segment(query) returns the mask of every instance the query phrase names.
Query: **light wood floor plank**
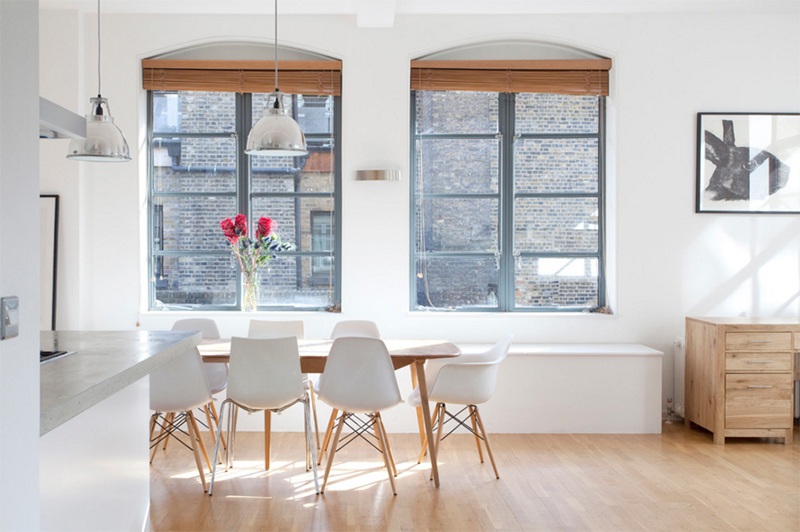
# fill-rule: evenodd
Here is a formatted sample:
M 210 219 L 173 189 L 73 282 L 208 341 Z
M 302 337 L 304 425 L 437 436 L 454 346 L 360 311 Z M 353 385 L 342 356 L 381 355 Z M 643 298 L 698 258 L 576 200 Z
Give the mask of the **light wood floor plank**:
M 203 493 L 192 454 L 176 444 L 158 452 L 151 470 L 151 526 L 153 531 L 379 531 L 482 532 L 528 530 L 557 531 L 587 530 L 614 531 L 743 531 L 760 530 L 796 532 L 800 529 L 800 439 L 796 425 L 794 443 L 786 446 L 776 440 L 733 439 L 723 446 L 714 444 L 710 433 L 678 423 L 664 426 L 663 435 L 491 434 L 500 480 L 495 479 L 489 460 L 481 465 L 472 435 L 455 433 L 441 443 L 439 461 L 442 487 L 436 490 L 430 480 L 430 464 L 417 464 L 419 437 L 413 434 L 389 435 L 397 467 L 397 496 L 393 497 L 381 456 L 364 442 L 356 442 L 337 452 L 325 495 L 315 495 L 312 473 L 305 470 L 302 434 L 276 433 L 272 436 L 271 471 L 263 470 L 263 433 L 239 433 L 235 466 L 227 473 L 219 467 L 212 497 Z

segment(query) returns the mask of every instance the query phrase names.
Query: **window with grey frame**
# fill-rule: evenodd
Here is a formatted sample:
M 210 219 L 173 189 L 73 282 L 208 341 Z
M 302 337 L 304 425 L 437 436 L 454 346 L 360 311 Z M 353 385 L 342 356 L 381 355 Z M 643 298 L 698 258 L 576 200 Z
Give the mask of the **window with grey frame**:
M 412 244 L 411 310 L 506 311 L 586 311 L 605 306 L 604 251 L 604 96 L 591 95 L 412 90 Z
M 340 301 L 340 238 L 341 180 L 339 149 L 341 133 L 338 96 L 286 95 L 285 106 L 290 109 L 306 135 L 310 155 L 302 157 L 250 157 L 243 153 L 248 132 L 267 105 L 268 94 L 190 91 L 149 91 L 150 216 L 150 309 L 233 310 L 241 309 L 241 278 L 218 222 L 242 212 L 253 226 L 260 216 L 273 218 L 273 228 L 283 241 L 294 243 L 296 249 L 280 254 L 260 270 L 259 309 L 306 310 L 324 309 Z M 320 227 L 312 228 L 312 213 L 322 211 L 328 213 L 327 238 L 320 238 Z M 314 266 L 321 260 L 330 265 L 324 280 Z

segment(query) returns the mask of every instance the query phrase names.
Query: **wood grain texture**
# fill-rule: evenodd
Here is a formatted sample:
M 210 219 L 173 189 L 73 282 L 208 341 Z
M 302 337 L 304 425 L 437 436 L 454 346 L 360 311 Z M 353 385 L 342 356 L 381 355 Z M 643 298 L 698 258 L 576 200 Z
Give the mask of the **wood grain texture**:
M 760 437 L 784 435 L 786 445 L 792 442 L 793 379 L 795 354 L 792 350 L 797 344 L 796 337 L 800 335 L 800 320 L 785 318 L 686 318 L 686 385 L 685 410 L 687 427 L 693 422 L 713 432 L 715 443 L 724 444 L 727 437 Z
M 749 373 L 764 372 L 774 372 L 776 371 L 787 372 L 791 371 L 793 354 L 789 352 L 747 352 L 729 351 L 725 353 L 726 359 L 726 372 L 741 371 Z
M 781 429 L 791 428 L 792 424 L 792 414 L 793 384 L 790 373 L 771 374 L 732 374 L 726 375 L 726 429 L 764 428 Z
M 725 345 L 726 350 L 776 351 L 781 350 L 790 350 L 792 347 L 792 332 L 727 332 L 726 336 Z
M 273 458 L 271 472 L 262 470 L 263 434 L 242 432 L 238 436 L 237 465 L 227 473 L 218 472 L 213 498 L 202 492 L 192 454 L 173 444 L 151 468 L 151 526 L 153 531 L 411 531 L 582 530 L 623 531 L 740 531 L 747 530 L 800 531 L 800 443 L 777 445 L 776 441 L 747 438 L 731 440 L 726 446 L 714 445 L 711 433 L 671 423 L 662 434 L 630 435 L 529 434 L 492 434 L 492 451 L 503 478 L 496 480 L 490 463 L 481 464 L 476 456 L 474 437 L 465 433 L 451 435 L 440 448 L 441 489 L 433 489 L 428 462 L 418 465 L 419 437 L 415 434 L 389 434 L 398 470 L 396 498 L 392 496 L 385 467 L 379 455 L 366 444 L 353 444 L 338 452 L 324 496 L 314 495 L 313 478 L 297 449 L 303 445 L 303 433 L 274 433 L 272 442 Z

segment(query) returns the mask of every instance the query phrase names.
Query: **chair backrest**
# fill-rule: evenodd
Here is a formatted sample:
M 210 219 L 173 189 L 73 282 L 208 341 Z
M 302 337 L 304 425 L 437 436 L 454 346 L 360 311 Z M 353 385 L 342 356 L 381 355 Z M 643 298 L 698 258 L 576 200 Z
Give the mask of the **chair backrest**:
M 301 374 L 299 353 L 296 336 L 280 338 L 249 338 L 233 337 L 231 343 L 227 398 L 254 410 L 275 409 L 283 407 L 302 397 L 305 393 Z
M 490 348 L 486 351 L 479 353 L 466 353 L 452 358 L 432 359 L 425 364 L 426 382 L 430 393 L 440 370 L 447 365 L 477 362 L 490 362 L 496 360 L 498 357 L 503 356 L 503 352 L 507 353 L 514 335 L 506 335 Z
M 150 409 L 159 412 L 179 412 L 188 411 L 212 401 L 211 393 L 200 354 L 196 347 L 186 351 L 150 374 Z
M 220 333 L 217 324 L 213 319 L 205 318 L 188 318 L 177 320 L 172 327 L 172 331 L 193 331 L 197 330 L 201 332 L 203 339 L 216 339 L 220 338 Z M 207 378 L 212 394 L 218 393 L 225 389 L 227 381 L 228 371 L 227 364 L 219 363 L 206 363 L 204 366 Z
M 201 331 L 203 339 L 213 339 L 220 338 L 220 333 L 217 324 L 213 319 L 205 318 L 189 318 L 177 320 L 173 325 L 171 330 L 175 331 Z
M 435 378 L 434 384 L 429 389 L 429 400 L 436 402 L 459 404 L 480 404 L 488 401 L 494 393 L 499 365 L 507 356 L 513 336 L 507 335 L 502 338 L 491 348 L 484 353 L 464 355 L 449 360 L 447 364 L 441 366 Z M 426 383 L 430 381 L 426 374 Z
M 390 356 L 384 342 L 379 339 L 360 337 L 345 337 L 334 340 L 319 382 L 319 397 L 330 406 L 344 412 L 378 412 L 396 405 L 402 402 Z
M 261 320 L 251 319 L 248 332 L 248 338 L 276 338 L 295 337 L 300 340 L 305 338 L 304 327 L 303 320 Z
M 380 333 L 378 327 L 374 322 L 366 320 L 346 320 L 336 323 L 330 337 L 331 339 L 335 339 L 343 337 L 357 337 L 380 338 Z

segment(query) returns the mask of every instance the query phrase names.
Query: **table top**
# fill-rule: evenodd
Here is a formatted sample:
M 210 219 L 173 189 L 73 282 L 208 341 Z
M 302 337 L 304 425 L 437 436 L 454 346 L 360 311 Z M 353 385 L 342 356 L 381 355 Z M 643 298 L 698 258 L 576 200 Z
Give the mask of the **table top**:
M 413 362 L 439 358 L 452 358 L 461 354 L 459 347 L 447 341 L 435 339 L 385 339 L 384 342 L 392 358 L 393 364 L 396 369 L 409 365 Z M 305 373 L 319 373 L 323 371 L 326 358 L 334 340 L 304 339 L 298 341 L 302 368 Z M 198 348 L 205 362 L 218 363 L 228 362 L 230 353 L 230 339 L 211 339 L 202 341 Z
M 40 336 L 41 350 L 68 350 L 75 354 L 40 365 L 40 436 L 48 432 L 120 390 L 146 376 L 159 367 L 199 343 L 201 339 L 200 332 L 168 331 L 41 331 Z

